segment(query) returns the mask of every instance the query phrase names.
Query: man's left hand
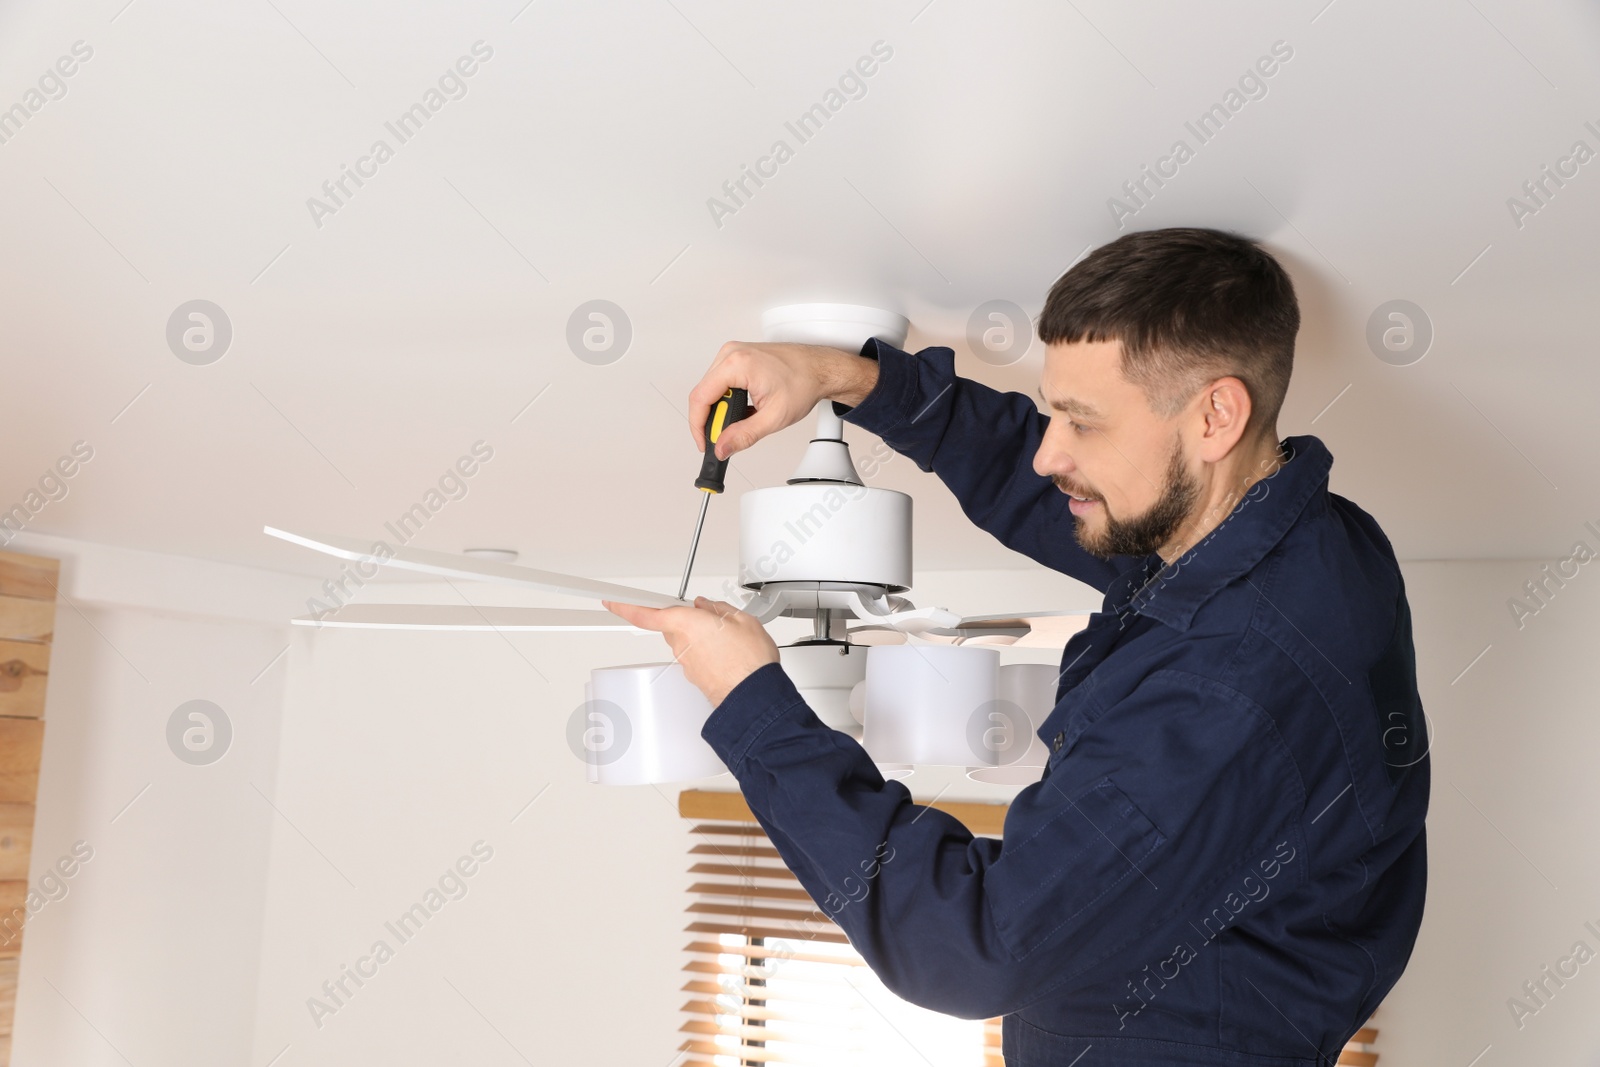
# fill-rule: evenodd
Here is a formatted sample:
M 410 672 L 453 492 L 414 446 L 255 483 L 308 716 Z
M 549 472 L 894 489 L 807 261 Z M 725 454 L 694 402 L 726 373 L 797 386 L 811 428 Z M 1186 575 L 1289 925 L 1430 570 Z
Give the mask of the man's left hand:
M 757 618 L 725 602 L 697 596 L 692 606 L 653 608 L 601 600 L 605 608 L 633 625 L 662 633 L 689 681 L 700 689 L 714 709 L 737 684 L 763 665 L 781 661 L 776 644 Z

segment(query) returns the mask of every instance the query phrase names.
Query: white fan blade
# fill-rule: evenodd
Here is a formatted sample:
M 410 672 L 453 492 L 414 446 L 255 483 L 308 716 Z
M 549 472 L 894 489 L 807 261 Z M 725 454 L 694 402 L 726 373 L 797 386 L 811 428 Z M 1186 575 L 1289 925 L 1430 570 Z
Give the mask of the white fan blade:
M 302 626 L 395 630 L 457 631 L 574 631 L 656 633 L 628 623 L 608 611 L 492 606 L 399 604 L 351 604 L 329 612 L 293 618 L 291 623 Z
M 861 626 L 847 629 L 847 636 L 850 643 L 864 646 L 885 645 L 900 645 L 908 643 L 908 635 L 902 631 L 883 626 Z
M 449 578 L 497 582 L 593 600 L 605 600 L 651 607 L 682 606 L 688 602 L 668 595 L 517 565 L 467 557 L 451 553 L 408 547 L 395 547 L 384 542 L 366 543 L 357 538 L 326 535 L 299 534 L 267 526 L 264 533 L 341 559 L 374 562 L 384 566 Z M 386 559 L 375 551 L 380 543 L 392 553 Z
M 879 615 L 870 615 L 863 620 L 875 625 L 886 626 L 905 633 L 920 636 L 927 632 L 940 632 L 940 628 L 956 625 L 961 621 L 960 617 L 947 609 L 936 607 L 928 607 L 894 611 Z
M 1017 638 L 1009 647 L 1064 647 L 1068 639 L 1086 625 L 1090 612 L 1085 610 L 1073 611 L 1022 612 L 963 617 L 955 627 L 932 630 L 920 635 L 926 640 L 953 643 L 963 643 L 979 638 L 1011 636 Z
M 1063 612 L 1026 617 L 1031 629 L 1027 635 L 1018 639 L 1013 647 L 1035 647 L 1064 648 L 1070 638 L 1086 627 L 1091 611 Z

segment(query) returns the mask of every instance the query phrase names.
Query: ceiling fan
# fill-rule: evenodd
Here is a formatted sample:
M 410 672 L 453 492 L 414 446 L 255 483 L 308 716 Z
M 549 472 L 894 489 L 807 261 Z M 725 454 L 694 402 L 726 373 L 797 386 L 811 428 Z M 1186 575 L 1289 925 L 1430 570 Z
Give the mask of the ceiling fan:
M 1032 730 L 1055 705 L 1056 668 L 1046 663 L 999 664 L 999 647 L 1058 649 L 1087 622 L 1088 611 L 1036 611 L 964 616 L 939 606 L 918 607 L 904 595 L 911 588 L 911 496 L 862 483 L 830 401 L 818 404 L 816 429 L 794 475 L 783 485 L 747 491 L 740 499 L 740 587 L 724 589 L 724 598 L 765 624 L 780 616 L 813 619 L 812 635 L 779 648 L 782 667 L 821 721 L 860 740 L 884 774 L 903 778 L 917 764 L 965 767 L 975 780 L 1017 785 L 1038 779 L 1047 752 Z M 584 757 L 591 783 L 623 784 L 683 781 L 727 772 L 698 732 L 712 708 L 674 662 L 596 668 L 569 726 L 569 744 Z M 266 527 L 264 533 L 341 559 L 440 577 L 495 582 L 588 600 L 666 607 L 691 603 L 671 595 L 467 555 Z M 400 630 L 648 632 L 602 610 L 457 605 L 336 603 L 334 608 L 291 620 L 302 626 Z M 773 308 L 763 314 L 764 339 L 858 351 L 870 336 L 902 347 L 909 324 L 900 314 L 855 305 L 807 304 Z

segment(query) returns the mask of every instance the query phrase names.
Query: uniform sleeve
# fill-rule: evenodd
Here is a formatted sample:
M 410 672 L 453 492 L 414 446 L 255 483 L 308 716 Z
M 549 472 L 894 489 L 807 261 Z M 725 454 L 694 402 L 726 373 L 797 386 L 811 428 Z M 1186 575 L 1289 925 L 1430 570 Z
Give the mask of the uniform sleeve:
M 972 522 L 1011 549 L 1102 591 L 1128 563 L 1098 559 L 1077 545 L 1067 496 L 1031 466 L 1049 420 L 1023 392 L 1003 392 L 955 375 L 953 349 L 933 346 L 913 355 L 873 338 L 862 348 L 862 355 L 879 362 L 879 378 L 872 392 L 853 408 L 834 402 L 834 410 L 844 421 L 871 431 L 926 472 L 937 473 Z
M 1022 790 L 1009 807 L 1002 840 L 975 836 L 949 814 L 913 803 L 904 784 L 885 780 L 857 741 L 820 723 L 778 664 L 766 664 L 736 686 L 710 716 L 701 733 L 736 776 L 748 804 L 788 867 L 889 989 L 907 1001 L 957 1017 L 979 1019 L 1014 1012 L 1105 965 L 1133 970 L 1172 949 L 1164 929 L 1208 913 L 1211 904 L 1263 884 L 1266 861 L 1279 864 L 1268 892 L 1286 892 L 1295 876 L 1283 877 L 1299 851 L 1297 821 L 1305 803 L 1292 765 L 1264 713 L 1233 690 L 1187 673 L 1160 670 L 1086 729 L 1054 759 L 1045 779 Z

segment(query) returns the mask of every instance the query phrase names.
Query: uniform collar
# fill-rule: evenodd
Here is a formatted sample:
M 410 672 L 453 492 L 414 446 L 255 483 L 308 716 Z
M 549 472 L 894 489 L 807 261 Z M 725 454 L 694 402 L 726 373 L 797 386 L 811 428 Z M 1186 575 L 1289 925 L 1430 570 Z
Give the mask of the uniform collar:
M 1314 495 L 1326 492 L 1333 456 L 1315 435 L 1286 437 L 1281 444 L 1288 459 L 1274 474 L 1253 484 L 1227 518 L 1178 559 L 1167 564 L 1154 552 L 1125 570 L 1107 587 L 1104 612 L 1120 614 L 1130 610 L 1161 622 L 1181 632 L 1188 629 L 1198 609 L 1233 580 L 1249 573 L 1282 539 Z

